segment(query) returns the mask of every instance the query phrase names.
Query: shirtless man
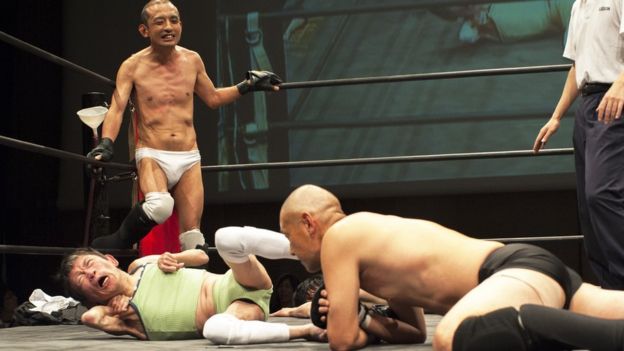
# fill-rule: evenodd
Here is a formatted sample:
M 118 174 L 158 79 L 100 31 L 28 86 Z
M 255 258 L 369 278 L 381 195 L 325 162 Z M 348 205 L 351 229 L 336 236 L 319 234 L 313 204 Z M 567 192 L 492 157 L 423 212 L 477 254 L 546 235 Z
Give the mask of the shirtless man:
M 258 90 L 278 90 L 279 78 L 271 72 L 248 71 L 247 79 L 235 86 L 216 89 L 207 74 L 203 62 L 197 53 L 177 45 L 182 34 L 182 23 L 177 9 L 169 0 L 150 0 L 143 9 L 139 29 L 141 35 L 150 40 L 150 46 L 136 53 L 123 62 L 117 74 L 116 87 L 109 110 L 104 120 L 101 141 L 87 156 L 106 162 L 113 158 L 113 144 L 119 132 L 127 102 L 132 94 L 137 114 L 137 130 L 138 138 L 135 157 L 140 189 L 145 195 L 145 201 L 137 204 L 123 222 L 118 232 L 107 236 L 96 238 L 91 245 L 97 248 L 129 248 L 150 231 L 152 227 L 165 221 L 171 214 L 175 205 L 179 218 L 181 250 L 186 250 L 205 243 L 204 235 L 199 230 L 204 201 L 204 195 L 199 152 L 193 122 L 193 97 L 196 93 L 210 108 L 214 109 L 234 101 L 246 92 Z
M 131 263 L 127 273 L 118 268 L 118 262 L 111 255 L 105 255 L 93 250 L 80 250 L 66 257 L 61 264 L 60 275 L 70 295 L 92 306 L 81 318 L 83 324 L 116 335 L 131 335 L 141 340 L 166 340 L 199 338 L 204 337 L 216 344 L 241 344 L 286 341 L 297 338 L 306 338 L 312 340 L 323 340 L 324 331 L 310 324 L 295 326 L 265 322 L 269 315 L 269 302 L 272 289 L 271 279 L 254 253 L 270 259 L 297 259 L 289 253 L 289 243 L 283 235 L 267 230 L 250 227 L 226 227 L 218 230 L 215 235 L 216 246 L 221 256 L 231 269 L 223 275 L 186 267 L 203 265 L 209 261 L 204 251 L 193 249 L 174 254 L 168 253 L 140 258 Z
M 594 318 L 624 319 L 624 292 L 603 289 L 582 282 L 581 278 L 550 253 L 538 247 L 522 244 L 507 245 L 497 242 L 474 239 L 430 221 L 364 212 L 347 215 L 342 211 L 339 200 L 327 190 L 313 185 L 305 185 L 292 192 L 283 204 L 280 213 L 280 227 L 290 242 L 291 249 L 308 271 L 316 272 L 322 269 L 325 285 L 318 311 L 326 321 L 328 339 L 332 350 L 357 349 L 365 346 L 371 334 L 390 342 L 422 342 L 426 339 L 422 307 L 444 316 L 437 327 L 433 340 L 435 350 L 469 350 L 494 349 L 497 341 L 511 350 L 539 349 L 543 346 L 579 345 L 578 338 L 583 342 L 604 342 L 618 350 L 624 343 L 624 322 Z M 359 288 L 386 300 L 396 315 L 394 320 L 375 314 L 359 315 L 358 294 Z M 536 328 L 537 315 L 546 316 L 557 322 L 574 320 L 562 334 L 555 337 L 548 328 L 559 327 L 562 323 L 545 323 Z M 405 333 L 397 334 L 397 327 L 403 323 L 413 327 L 411 340 Z M 603 333 L 612 333 L 607 337 L 601 337 Z

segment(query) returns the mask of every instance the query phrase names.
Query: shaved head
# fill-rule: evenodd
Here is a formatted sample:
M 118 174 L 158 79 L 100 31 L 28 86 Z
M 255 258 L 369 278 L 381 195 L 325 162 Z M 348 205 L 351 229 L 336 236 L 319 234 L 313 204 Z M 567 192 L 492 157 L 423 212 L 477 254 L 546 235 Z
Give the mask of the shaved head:
M 317 272 L 321 270 L 321 259 L 320 254 L 323 238 L 328 229 L 335 223 L 345 217 L 338 198 L 325 189 L 314 185 L 303 185 L 292 192 L 283 203 L 280 213 L 280 228 L 290 243 L 291 253 L 297 256 L 304 267 L 310 272 Z
M 299 187 L 292 192 L 283 203 L 280 213 L 280 217 L 286 220 L 290 219 L 294 215 L 300 214 L 305 212 L 316 216 L 322 221 L 327 220 L 337 213 L 344 215 L 338 198 L 330 192 L 325 189 L 315 185 L 308 184 Z

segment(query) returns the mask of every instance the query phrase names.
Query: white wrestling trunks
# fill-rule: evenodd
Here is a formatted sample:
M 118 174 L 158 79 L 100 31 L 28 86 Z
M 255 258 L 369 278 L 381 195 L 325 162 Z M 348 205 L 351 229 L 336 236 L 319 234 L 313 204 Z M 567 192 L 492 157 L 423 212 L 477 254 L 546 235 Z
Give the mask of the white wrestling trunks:
M 160 150 L 143 147 L 135 150 L 135 157 L 137 168 L 142 158 L 150 158 L 155 160 L 164 172 L 167 178 L 167 188 L 170 189 L 176 185 L 183 174 L 189 169 L 197 163 L 201 161 L 201 157 L 198 149 L 187 151 L 172 151 Z

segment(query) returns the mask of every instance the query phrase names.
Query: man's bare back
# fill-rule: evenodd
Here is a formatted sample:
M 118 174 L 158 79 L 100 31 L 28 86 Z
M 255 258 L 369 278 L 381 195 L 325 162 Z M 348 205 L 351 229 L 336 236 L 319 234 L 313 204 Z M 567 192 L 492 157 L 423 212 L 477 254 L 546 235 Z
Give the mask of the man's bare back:
M 450 229 L 429 221 L 365 212 L 360 212 L 345 217 L 330 227 L 324 237 L 322 249 L 341 250 L 358 264 L 360 275 L 360 287 L 365 290 L 379 297 L 411 306 L 420 306 L 439 313 L 444 313 L 455 303 L 478 283 L 478 271 L 486 256 L 503 245 L 499 243 L 482 241 L 470 238 Z M 449 252 L 453 253 L 453 259 L 449 260 Z M 331 269 L 332 265 L 322 265 Z

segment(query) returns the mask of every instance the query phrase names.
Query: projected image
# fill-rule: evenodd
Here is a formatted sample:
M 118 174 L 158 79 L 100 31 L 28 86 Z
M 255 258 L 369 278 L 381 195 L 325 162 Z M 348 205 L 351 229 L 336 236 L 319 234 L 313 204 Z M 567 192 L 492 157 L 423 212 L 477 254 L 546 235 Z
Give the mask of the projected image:
M 244 71 L 246 65 L 275 71 L 287 82 L 530 66 L 569 64 L 562 56 L 567 26 L 573 0 L 526 1 L 463 5 L 467 1 L 447 1 L 445 6 L 433 1 L 383 1 L 345 0 L 338 1 L 290 0 L 265 3 L 262 9 L 223 4 L 220 57 L 224 83 L 236 81 L 235 73 Z M 222 113 L 222 163 L 314 160 L 530 149 L 539 129 L 549 117 L 560 95 L 566 72 L 555 72 L 287 90 L 278 94 L 254 98 L 245 105 Z M 515 176 L 569 173 L 573 171 L 571 156 L 554 157 L 412 163 L 294 169 L 288 171 L 287 183 L 271 184 L 271 171 L 245 177 L 237 174 L 235 182 L 243 182 L 245 190 L 313 183 L 324 185 L 347 185 L 500 178 Z M 571 118 L 568 118 L 548 147 L 569 147 L 571 143 Z M 224 191 L 233 185 L 231 174 L 227 186 L 222 182 Z

